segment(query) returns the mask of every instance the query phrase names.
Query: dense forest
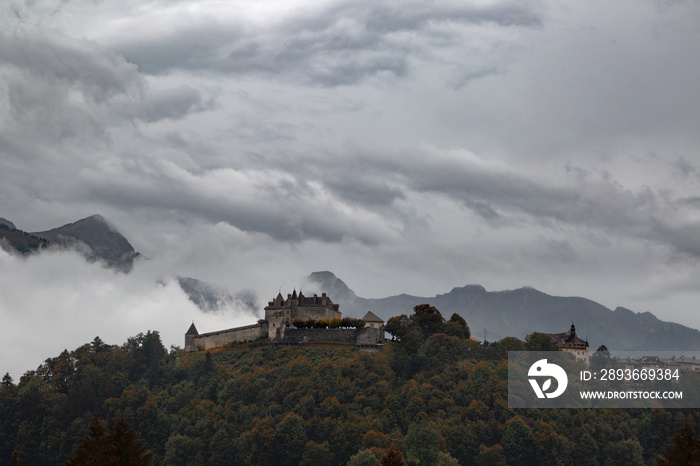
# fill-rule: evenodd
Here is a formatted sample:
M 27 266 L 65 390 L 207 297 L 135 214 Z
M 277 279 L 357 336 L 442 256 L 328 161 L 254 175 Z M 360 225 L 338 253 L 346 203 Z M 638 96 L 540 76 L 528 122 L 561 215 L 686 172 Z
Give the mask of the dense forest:
M 190 465 L 374 465 L 379 464 L 476 465 L 626 465 L 657 464 L 656 456 L 693 458 L 697 462 L 700 451 L 693 427 L 700 416 L 699 410 L 508 409 L 507 401 L 507 350 L 552 350 L 543 335 L 531 334 L 524 342 L 513 338 L 481 344 L 470 341 L 468 324 L 456 314 L 446 321 L 436 308 L 425 305 L 415 307 L 412 314 L 389 319 L 386 330 L 394 336 L 379 353 L 362 352 L 349 345 L 322 343 L 299 347 L 276 347 L 265 341 L 235 345 L 208 352 L 186 353 L 178 348 L 165 349 L 157 332 L 136 335 L 120 346 L 106 344 L 100 339 L 46 360 L 37 370 L 28 372 L 16 383 L 6 374 L 0 385 L 0 464 L 42 465 L 59 464 L 84 464 L 75 459 L 104 439 L 127 442 L 144 458 L 143 464 Z

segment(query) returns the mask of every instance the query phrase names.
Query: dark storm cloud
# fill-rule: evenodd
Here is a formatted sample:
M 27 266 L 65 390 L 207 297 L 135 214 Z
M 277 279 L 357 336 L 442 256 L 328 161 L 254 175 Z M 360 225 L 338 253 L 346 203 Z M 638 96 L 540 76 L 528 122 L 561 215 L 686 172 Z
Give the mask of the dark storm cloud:
M 72 39 L 59 34 L 29 29 L 18 30 L 12 35 L 0 32 L 0 73 L 4 74 L 9 108 L 15 125 L 22 124 L 25 130 L 31 127 L 40 128 L 42 137 L 64 139 L 68 137 L 84 138 L 88 135 L 105 136 L 106 127 L 123 124 L 123 119 L 157 120 L 167 118 L 179 118 L 191 112 L 211 108 L 214 104 L 212 99 L 205 99 L 201 92 L 185 84 L 167 89 L 150 89 L 135 66 L 110 50 L 89 42 Z
M 279 20 L 264 25 L 237 19 L 228 20 L 197 15 L 190 21 L 180 21 L 152 32 L 139 35 L 130 40 L 117 40 L 113 46 L 144 73 L 163 74 L 173 70 L 208 71 L 217 73 L 260 74 L 292 77 L 303 82 L 325 86 L 349 85 L 385 71 L 399 77 L 406 74 L 412 60 L 430 52 L 428 44 L 433 42 L 443 47 L 460 46 L 461 39 L 454 27 L 492 23 L 502 27 L 515 26 L 535 27 L 541 23 L 537 5 L 508 2 L 477 6 L 464 3 L 378 2 L 344 2 L 317 7 L 308 6 Z
M 344 201 L 329 196 L 316 184 L 309 184 L 300 173 L 297 177 L 288 173 L 241 171 L 230 169 L 210 170 L 195 174 L 183 170 L 156 165 L 146 167 L 138 162 L 134 165 L 118 167 L 112 172 L 85 171 L 82 176 L 86 191 L 92 199 L 126 209 L 148 209 L 177 211 L 193 219 L 204 219 L 211 223 L 226 222 L 243 231 L 264 233 L 280 241 L 296 242 L 312 239 L 329 242 L 339 242 L 348 237 L 370 244 L 386 240 L 392 233 L 377 215 L 368 210 L 357 212 Z
M 13 67 L 29 74 L 35 78 L 45 80 L 51 83 L 71 87 L 77 87 L 84 96 L 96 102 L 102 102 L 116 95 L 126 93 L 132 90 L 134 86 L 138 86 L 140 80 L 135 66 L 126 62 L 124 58 L 96 45 L 43 31 L 18 30 L 11 34 L 7 31 L 0 32 L 0 62 L 3 67 Z
M 211 98 L 205 101 L 201 92 L 187 85 L 180 85 L 173 88 L 158 90 L 151 90 L 146 93 L 143 104 L 144 106 L 143 118 L 153 122 L 162 119 L 178 119 L 192 112 L 199 111 L 204 111 L 212 108 L 216 105 L 215 100 Z
M 321 158 L 298 158 L 282 167 L 288 175 L 316 179 L 338 198 L 356 207 L 384 215 L 393 210 L 387 217 L 411 223 L 410 216 L 396 216 L 397 201 L 404 199 L 411 193 L 428 193 L 439 194 L 467 208 L 494 225 L 518 223 L 556 228 L 573 228 L 579 231 L 604 232 L 612 237 L 634 238 L 667 246 L 685 254 L 700 256 L 700 240 L 695 233 L 698 225 L 682 209 L 699 212 L 696 199 L 677 198 L 647 187 L 632 190 L 624 187 L 608 173 L 599 173 L 570 167 L 554 177 L 543 177 L 532 171 L 519 171 L 504 164 L 486 161 L 468 152 L 453 152 L 434 149 L 413 149 L 397 153 L 377 153 L 367 150 L 363 152 L 338 154 Z M 295 167 L 305 167 L 304 175 L 295 171 Z

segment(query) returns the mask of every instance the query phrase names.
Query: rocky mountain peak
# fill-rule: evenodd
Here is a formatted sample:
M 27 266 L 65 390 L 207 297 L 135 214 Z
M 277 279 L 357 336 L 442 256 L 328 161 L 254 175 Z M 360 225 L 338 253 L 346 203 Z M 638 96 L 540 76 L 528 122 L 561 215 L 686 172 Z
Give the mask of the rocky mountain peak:
M 102 260 L 111 266 L 123 271 L 127 272 L 131 269 L 134 259 L 139 255 L 125 237 L 101 215 L 96 214 L 51 230 L 33 233 L 35 235 L 56 244 L 81 250 L 89 260 Z M 81 245 L 87 246 L 87 252 Z
M 331 271 L 319 271 L 317 272 L 312 272 L 309 276 L 305 277 L 306 287 L 311 289 L 311 291 L 319 293 L 326 292 L 335 302 L 354 299 L 356 298 L 356 294 L 340 279 L 335 276 Z
M 4 226 L 12 230 L 15 230 L 16 228 L 14 224 L 8 220 L 4 218 L 0 218 L 0 226 Z

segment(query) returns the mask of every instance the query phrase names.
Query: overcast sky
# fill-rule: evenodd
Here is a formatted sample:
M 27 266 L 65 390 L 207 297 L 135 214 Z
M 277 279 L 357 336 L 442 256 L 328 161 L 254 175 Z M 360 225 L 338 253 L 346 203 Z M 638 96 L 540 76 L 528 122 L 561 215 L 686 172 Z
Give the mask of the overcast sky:
M 99 212 L 113 223 L 149 261 L 130 277 L 120 276 L 60 253 L 22 261 L 1 252 L 0 311 L 4 349 L 33 332 L 47 342 L 35 355 L 37 362 L 100 336 L 109 343 L 121 344 L 126 337 L 150 329 L 161 330 L 166 344 L 180 344 L 192 318 L 203 331 L 212 330 L 168 278 L 172 272 L 258 293 L 261 304 L 314 270 L 331 270 L 362 297 L 382 297 L 402 293 L 430 296 L 467 284 L 481 284 L 491 291 L 531 286 L 552 295 L 585 296 L 611 308 L 619 306 L 700 328 L 700 75 L 700 3 L 693 1 L 387 1 L 365 0 L 342 1 L 74 0 L 5 0 L 0 9 L 0 214 L 25 231 L 43 231 Z M 246 323 L 253 317 L 233 313 L 223 325 Z

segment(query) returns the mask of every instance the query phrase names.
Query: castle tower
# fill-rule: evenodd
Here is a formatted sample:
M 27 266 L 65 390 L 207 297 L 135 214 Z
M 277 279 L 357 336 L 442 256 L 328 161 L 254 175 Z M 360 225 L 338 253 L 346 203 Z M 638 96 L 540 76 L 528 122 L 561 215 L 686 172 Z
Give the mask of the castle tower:
M 199 336 L 199 333 L 195 326 L 194 321 L 188 330 L 185 335 L 185 350 L 188 350 L 193 345 L 193 341 L 195 337 Z

